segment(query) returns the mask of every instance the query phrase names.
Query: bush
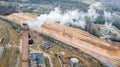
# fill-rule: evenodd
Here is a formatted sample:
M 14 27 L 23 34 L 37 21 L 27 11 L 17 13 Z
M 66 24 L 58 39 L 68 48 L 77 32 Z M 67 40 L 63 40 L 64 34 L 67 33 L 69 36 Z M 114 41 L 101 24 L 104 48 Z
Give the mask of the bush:
M 99 16 L 94 23 L 99 24 L 104 24 L 105 22 L 105 18 L 103 16 Z

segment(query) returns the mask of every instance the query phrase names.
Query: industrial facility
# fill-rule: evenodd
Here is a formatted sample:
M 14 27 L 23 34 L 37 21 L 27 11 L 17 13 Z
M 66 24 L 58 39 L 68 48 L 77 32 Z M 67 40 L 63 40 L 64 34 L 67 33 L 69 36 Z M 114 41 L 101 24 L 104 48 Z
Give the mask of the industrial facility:
M 0 0 L 0 67 L 120 67 L 120 16 L 120 12 L 117 8 L 113 8 L 109 5 L 96 0 L 89 0 L 91 1 L 85 0 L 78 1 L 76 0 L 4 0 Z

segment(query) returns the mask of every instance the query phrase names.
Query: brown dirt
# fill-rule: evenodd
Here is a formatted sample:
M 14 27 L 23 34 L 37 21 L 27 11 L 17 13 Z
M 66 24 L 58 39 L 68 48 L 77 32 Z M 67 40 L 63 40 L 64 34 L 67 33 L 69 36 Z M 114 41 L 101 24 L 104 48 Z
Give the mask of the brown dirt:
M 114 61 L 117 61 L 118 64 L 120 60 L 119 57 L 120 59 L 120 47 L 115 46 L 112 44 L 111 44 L 104 40 L 96 37 L 90 34 L 89 33 L 79 29 L 73 28 L 68 26 L 64 26 L 63 24 L 63 26 L 57 23 L 53 23 L 47 24 L 46 23 L 42 25 L 42 29 L 40 28 L 37 29 L 36 27 L 36 31 L 43 32 L 44 30 L 44 34 L 51 36 L 55 37 L 54 38 L 59 40 L 65 43 L 69 44 L 69 45 L 79 49 L 83 49 L 83 51 L 88 52 L 90 51 L 90 54 L 97 55 L 107 58 L 109 58 L 111 61 L 117 63 Z M 119 60 L 116 60 L 117 58 Z
M 43 26 L 42 27 L 50 30 L 53 31 L 53 32 L 58 34 L 59 35 L 60 35 L 59 32 L 62 32 L 63 36 L 68 36 L 66 37 L 71 38 L 76 40 L 80 40 L 91 44 L 92 45 L 105 49 L 110 50 L 114 51 L 112 50 L 116 50 L 119 48 L 114 46 L 113 45 L 108 43 L 104 40 L 98 38 L 86 32 L 79 29 L 77 29 L 67 26 L 62 26 L 56 23 L 52 23 L 54 24 L 43 24 Z
M 98 56 L 102 58 L 104 57 L 105 58 L 108 60 L 110 59 L 111 62 L 115 62 L 111 60 L 119 59 L 117 60 L 120 61 L 120 47 L 114 46 L 114 45 L 109 43 L 102 39 L 96 37 L 90 34 L 89 33 L 79 29 L 73 28 L 68 26 L 64 26 L 63 24 L 63 26 L 57 23 L 53 23 L 47 24 L 45 23 L 41 26 L 43 27 L 32 27 L 32 29 L 40 33 L 45 33 L 43 34 L 48 35 L 67 44 L 74 47 L 84 51 L 85 52 L 91 55 L 94 55 L 98 57 Z M 15 13 L 16 14 L 12 14 L 8 16 L 7 17 L 7 18 L 17 21 L 19 21 L 19 23 L 23 22 L 27 20 L 31 20 L 35 18 L 34 17 L 28 14 L 20 13 L 19 14 Z
M 7 16 L 5 16 L 11 20 L 21 23 L 26 21 L 29 20 L 34 20 L 36 18 L 34 16 L 29 13 L 15 13 L 11 14 Z

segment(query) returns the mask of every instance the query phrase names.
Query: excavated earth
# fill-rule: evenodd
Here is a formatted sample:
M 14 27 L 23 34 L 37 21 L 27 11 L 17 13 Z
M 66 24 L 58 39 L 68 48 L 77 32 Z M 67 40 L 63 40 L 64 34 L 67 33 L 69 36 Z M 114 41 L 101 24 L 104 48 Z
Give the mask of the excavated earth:
M 110 67 L 120 67 L 120 47 L 116 46 L 113 44 L 108 43 L 107 41 L 99 38 L 93 35 L 89 34 L 89 33 L 82 30 L 78 29 L 63 25 L 61 25 L 57 23 L 53 23 L 47 24 L 49 23 L 45 23 L 40 27 L 33 26 L 31 27 L 30 28 L 38 32 L 49 36 L 55 39 L 67 44 L 80 50 L 96 58 L 102 62 L 106 64 Z M 12 14 L 6 17 L 7 18 L 11 20 L 15 21 L 19 24 L 28 20 L 34 20 L 35 18 L 35 17 L 27 13 L 28 14 L 21 13 L 23 14 L 16 13 L 14 14 Z

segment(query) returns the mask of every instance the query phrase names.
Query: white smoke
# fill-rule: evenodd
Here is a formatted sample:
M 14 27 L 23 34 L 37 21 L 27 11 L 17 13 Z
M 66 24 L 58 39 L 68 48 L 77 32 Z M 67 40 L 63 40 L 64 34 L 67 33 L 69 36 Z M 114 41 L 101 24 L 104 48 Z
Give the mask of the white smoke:
M 88 13 L 87 14 L 91 21 L 95 21 L 98 16 L 100 15 L 99 12 L 99 11 L 104 10 L 104 7 L 101 2 L 97 2 L 89 6 Z
M 63 13 L 62 12 L 59 8 L 56 8 L 48 14 L 41 14 L 41 15 L 37 17 L 35 21 L 29 22 L 28 23 L 31 27 L 31 25 L 34 26 L 32 25 L 36 26 L 40 26 L 44 23 L 49 23 L 58 22 L 62 25 L 69 24 L 71 24 L 82 27 L 83 28 L 85 28 L 85 24 L 86 25 L 84 17 L 85 17 L 83 13 L 82 15 L 78 10 L 67 11 Z
M 111 18 L 113 18 L 113 14 L 108 11 L 104 10 L 106 9 L 104 5 L 100 2 L 98 2 L 89 6 L 88 15 L 89 16 L 91 21 L 95 21 L 96 19 L 97 17 L 98 19 L 98 16 L 102 15 L 98 12 L 103 11 L 103 15 L 105 20 L 105 27 L 107 28 L 111 28 L 114 20 Z
M 104 11 L 105 22 L 105 26 L 106 28 L 110 28 L 111 27 L 113 23 L 112 14 L 110 12 Z
M 40 26 L 45 23 L 51 23 L 58 22 L 62 25 L 69 25 L 70 24 L 75 26 L 80 27 L 84 29 L 86 25 L 86 18 L 84 17 L 89 17 L 90 19 L 90 21 L 94 22 L 96 19 L 100 14 L 99 15 L 99 10 L 103 10 L 104 9 L 102 4 L 100 2 L 90 5 L 88 10 L 85 14 L 85 12 L 82 12 L 78 10 L 74 10 L 63 12 L 58 8 L 56 8 L 53 10 L 48 14 L 41 14 L 41 15 L 37 17 L 35 21 L 30 21 L 27 23 L 31 26 Z M 110 13 L 109 13 L 105 11 L 104 14 L 106 21 L 106 26 L 110 24 L 107 24 L 110 22 L 107 20 L 111 18 L 110 15 L 111 17 Z

